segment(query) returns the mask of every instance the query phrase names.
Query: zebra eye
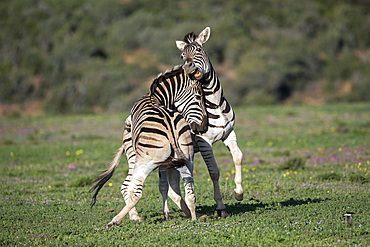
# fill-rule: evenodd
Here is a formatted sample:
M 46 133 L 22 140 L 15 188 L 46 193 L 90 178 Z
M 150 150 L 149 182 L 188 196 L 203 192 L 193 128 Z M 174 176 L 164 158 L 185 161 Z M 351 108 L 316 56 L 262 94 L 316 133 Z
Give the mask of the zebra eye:
M 198 52 L 201 52 L 202 49 L 199 47 L 195 50 Z

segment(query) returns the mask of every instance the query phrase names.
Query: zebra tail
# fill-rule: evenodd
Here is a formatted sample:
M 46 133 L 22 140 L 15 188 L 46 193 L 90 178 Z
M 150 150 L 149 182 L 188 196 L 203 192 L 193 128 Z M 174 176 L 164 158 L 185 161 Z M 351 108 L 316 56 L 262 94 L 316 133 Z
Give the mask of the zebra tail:
M 100 190 L 104 185 L 113 175 L 119 163 L 121 158 L 125 151 L 123 145 L 122 145 L 117 152 L 114 158 L 107 169 L 93 182 L 94 184 L 90 191 L 91 192 L 95 191 L 95 192 L 92 198 L 92 203 L 91 208 L 93 207 L 96 202 L 96 198 Z

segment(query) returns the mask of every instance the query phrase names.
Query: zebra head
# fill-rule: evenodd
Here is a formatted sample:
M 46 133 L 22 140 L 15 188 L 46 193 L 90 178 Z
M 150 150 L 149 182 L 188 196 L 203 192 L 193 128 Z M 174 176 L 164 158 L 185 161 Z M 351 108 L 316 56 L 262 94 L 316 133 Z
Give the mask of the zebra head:
M 198 80 L 190 78 L 185 72 L 182 66 L 176 66 L 172 69 L 160 74 L 154 79 L 150 88 L 150 97 L 161 105 L 172 110 L 176 110 L 182 114 L 194 133 L 196 134 L 207 132 L 208 122 L 207 113 L 206 111 L 202 86 Z
M 198 36 L 192 32 L 185 35 L 183 41 L 176 41 L 176 45 L 182 52 L 181 57 L 184 61 L 183 67 L 186 73 L 194 79 L 200 80 L 207 76 L 211 69 L 211 65 L 208 57 L 204 50 L 202 45 L 209 39 L 210 35 L 210 28 L 206 27 Z
M 186 122 L 188 122 L 193 133 L 197 134 L 206 132 L 208 128 L 208 124 L 207 113 L 205 106 L 204 97 L 202 87 L 200 83 L 196 80 L 191 80 L 189 77 L 189 86 L 184 88 L 181 92 L 177 100 L 175 100 L 175 106 L 179 112 L 181 112 L 185 118 Z

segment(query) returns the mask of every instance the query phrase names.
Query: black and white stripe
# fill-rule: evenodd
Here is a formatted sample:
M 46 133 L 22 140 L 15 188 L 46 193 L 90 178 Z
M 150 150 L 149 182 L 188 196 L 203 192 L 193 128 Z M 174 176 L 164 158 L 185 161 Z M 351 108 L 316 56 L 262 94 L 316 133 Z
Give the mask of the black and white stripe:
M 176 67 L 172 70 L 158 76 L 152 83 L 150 93 L 145 96 L 135 103 L 131 111 L 131 116 L 125 121 L 124 139 L 122 147 L 119 150 L 111 164 L 103 174 L 96 181 L 96 185 L 91 189 L 96 191 L 93 197 L 93 203 L 95 203 L 97 194 L 102 187 L 109 179 L 113 174 L 125 149 L 129 159 L 130 169 L 125 181 L 122 185 L 121 190 L 126 203 L 124 209 L 107 225 L 119 224 L 122 219 L 136 204 L 141 197 L 143 183 L 151 171 L 160 166 L 167 166 L 176 167 L 183 178 L 186 191 L 186 198 L 192 219 L 196 219 L 195 210 L 195 199 L 192 173 L 193 169 L 193 144 L 191 135 L 190 126 L 196 132 L 203 131 L 207 124 L 207 119 L 204 105 L 201 85 L 195 80 L 191 80 L 184 72 L 181 66 Z M 184 115 L 179 113 L 180 109 Z M 186 120 L 191 121 L 189 125 Z
M 208 130 L 204 133 L 198 133 L 194 138 L 195 151 L 200 151 L 203 158 L 206 164 L 214 186 L 214 198 L 217 204 L 217 211 L 220 216 L 227 216 L 226 208 L 222 200 L 219 184 L 219 170 L 213 153 L 212 144 L 222 139 L 232 155 L 235 166 L 235 181 L 236 187 L 234 191 L 235 200 L 242 201 L 243 195 L 241 171 L 242 153 L 237 144 L 236 135 L 233 128 L 235 121 L 235 115 L 231 106 L 224 97 L 222 87 L 217 75 L 202 45 L 207 41 L 210 35 L 210 28 L 205 28 L 199 36 L 192 32 L 185 35 L 183 41 L 176 41 L 177 46 L 182 52 L 181 57 L 184 61 L 183 69 L 191 78 L 196 79 L 202 84 L 208 120 Z M 167 192 L 171 199 L 189 216 L 191 214 L 182 200 L 179 185 L 179 178 L 177 184 L 174 180 L 169 179 L 169 186 L 167 180 L 167 175 L 165 172 L 160 175 L 160 181 L 159 188 L 163 198 L 165 220 L 169 219 L 168 213 L 167 196 Z M 130 213 L 130 219 L 137 220 L 142 220 L 134 208 Z M 134 153 L 126 151 L 129 160 L 130 168 L 134 163 Z M 130 135 L 126 133 L 128 151 L 130 149 Z M 177 175 L 170 174 L 173 178 Z

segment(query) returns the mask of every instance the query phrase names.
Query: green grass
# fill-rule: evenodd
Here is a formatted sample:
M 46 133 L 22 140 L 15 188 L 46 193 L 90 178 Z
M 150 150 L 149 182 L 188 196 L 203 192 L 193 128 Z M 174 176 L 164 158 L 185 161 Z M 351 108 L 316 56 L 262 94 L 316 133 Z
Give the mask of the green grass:
M 228 149 L 221 143 L 214 144 L 214 151 L 221 173 L 220 184 L 224 200 L 229 214 L 228 218 L 217 218 L 212 186 L 205 166 L 199 154 L 195 154 L 195 190 L 197 198 L 197 211 L 208 216 L 195 222 L 190 221 L 170 202 L 171 222 L 162 222 L 162 201 L 158 188 L 158 176 L 156 171 L 148 177 L 143 190 L 143 197 L 137 206 L 140 215 L 146 220 L 142 223 L 132 222 L 126 217 L 120 226 L 108 229 L 104 227 L 125 204 L 119 190 L 128 170 L 126 158 L 122 160 L 115 174 L 99 194 L 97 204 L 90 210 L 91 195 L 89 183 L 106 167 L 121 144 L 123 121 L 128 114 L 27 117 L 12 116 L 0 119 L 0 176 L 1 180 L 0 201 L 1 230 L 0 245 L 9 246 L 57 246 L 62 245 L 105 246 L 196 246 L 232 246 L 298 246 L 327 245 L 331 246 L 370 245 L 370 186 L 369 179 L 370 157 L 370 104 L 338 104 L 319 107 L 306 106 L 247 107 L 234 109 L 237 117 L 236 130 L 239 145 L 244 154 L 243 173 L 244 200 L 238 203 L 233 197 L 233 177 L 234 169 Z M 342 215 L 346 211 L 355 212 L 352 225 L 348 225 Z

